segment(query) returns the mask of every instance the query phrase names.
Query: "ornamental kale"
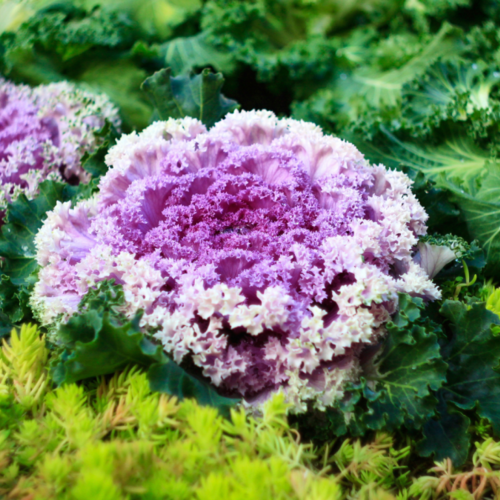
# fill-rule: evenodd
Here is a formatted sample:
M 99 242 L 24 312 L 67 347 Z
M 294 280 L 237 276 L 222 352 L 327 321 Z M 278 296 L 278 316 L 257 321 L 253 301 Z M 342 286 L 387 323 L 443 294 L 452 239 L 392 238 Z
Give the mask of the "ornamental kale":
M 4 80 L 0 80 L 0 209 L 5 209 L 7 204 L 18 197 L 21 192 L 31 199 L 38 192 L 40 182 L 46 179 L 64 180 L 70 183 L 89 182 L 90 175 L 82 168 L 81 161 L 84 154 L 93 152 L 100 145 L 101 137 L 97 133 L 104 125 L 107 120 L 118 127 L 120 122 L 117 110 L 104 95 L 94 95 L 67 83 L 50 84 L 32 89 L 22 85 L 17 86 Z
M 176 362 L 192 364 L 225 395 L 242 396 L 249 405 L 258 404 L 281 389 L 296 412 L 306 411 L 308 402 L 321 410 L 342 397 L 345 383 L 358 377 L 360 353 L 366 345 L 377 343 L 385 334 L 384 325 L 396 309 L 400 292 L 427 299 L 437 299 L 441 294 L 412 256 L 419 236 L 424 235 L 427 216 L 410 189 L 411 182 L 405 174 L 387 170 L 381 165 L 372 167 L 352 144 L 323 134 L 320 128 L 308 123 L 279 118 L 267 111 L 235 112 L 207 131 L 201 122 L 192 118 L 156 122 L 142 132 L 123 136 L 105 158 L 110 169 L 101 180 L 99 194 L 72 207 L 71 202 L 57 203 L 36 237 L 37 258 L 41 268 L 30 303 L 45 326 L 68 318 L 76 312 L 83 296 L 103 280 L 113 279 L 123 287 L 125 302 L 120 311 L 131 319 L 142 309 L 141 327 L 156 339 Z

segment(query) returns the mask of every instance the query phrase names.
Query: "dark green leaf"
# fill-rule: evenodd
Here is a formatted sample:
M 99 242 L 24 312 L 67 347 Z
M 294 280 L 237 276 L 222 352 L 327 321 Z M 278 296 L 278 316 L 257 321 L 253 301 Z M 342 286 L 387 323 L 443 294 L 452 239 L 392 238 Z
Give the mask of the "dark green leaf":
M 424 456 L 430 456 L 434 454 L 434 460 L 443 460 L 449 457 L 457 468 L 466 461 L 470 444 L 470 436 L 468 432 L 471 420 L 459 411 L 447 407 L 445 402 L 441 401 L 439 405 L 439 418 L 429 420 L 424 426 L 424 439 L 417 444 L 418 453 Z
M 8 206 L 5 217 L 5 222 L 1 229 L 0 242 L 0 253 L 1 263 L 0 278 L 1 282 L 0 299 L 0 336 L 7 335 L 17 322 L 32 319 L 28 304 L 30 290 L 34 283 L 38 266 L 35 258 L 36 250 L 34 243 L 34 238 L 44 219 L 47 211 L 52 209 L 58 200 L 63 200 L 69 196 L 69 186 L 51 181 L 45 181 L 40 186 L 40 194 L 33 200 L 29 200 L 23 195 Z
M 0 256 L 5 257 L 2 267 L 3 272 L 10 275 L 14 284 L 23 284 L 26 280 L 36 269 L 34 237 L 41 226 L 47 212 L 53 208 L 58 200 L 64 200 L 65 184 L 45 180 L 40 186 L 40 194 L 33 200 L 28 200 L 24 195 L 20 195 L 16 201 L 9 205 L 6 215 L 6 223 L 2 227 L 2 233 L 0 237 Z
M 28 305 L 29 299 L 29 286 L 17 286 L 13 284 L 9 276 L 0 273 L 0 337 L 9 335 L 13 327 L 22 320 L 28 320 L 31 316 L 31 312 Z
M 150 386 L 153 391 L 163 392 L 177 397 L 182 400 L 187 397 L 196 399 L 199 404 L 217 407 L 224 413 L 231 407 L 238 403 L 238 399 L 229 398 L 219 395 L 215 389 L 205 381 L 202 381 L 190 375 L 183 369 L 173 361 L 169 359 L 168 361 L 151 366 L 148 372 L 148 378 L 150 382 Z
M 157 110 L 161 119 L 191 117 L 197 118 L 208 127 L 212 126 L 226 114 L 236 109 L 238 105 L 235 101 L 227 99 L 220 93 L 224 80 L 221 73 L 214 74 L 208 69 L 203 70 L 200 75 L 183 75 L 172 78 L 170 67 L 157 72 L 143 82 L 142 88 L 147 93 Z
M 415 324 L 420 317 L 424 305 L 421 299 L 400 295 L 400 311 L 387 326 L 387 337 L 383 344 L 383 350 L 377 359 L 374 372 L 366 374 L 368 382 L 375 385 L 377 397 L 372 397 L 369 406 L 372 411 L 372 415 L 367 415 L 366 420 L 370 428 L 380 428 L 384 420 L 386 428 L 395 429 L 405 422 L 418 427 L 433 414 L 437 402 L 430 392 L 438 389 L 446 379 L 446 364 L 442 361 L 437 337 L 430 327 Z
M 394 429 L 400 426 L 406 419 L 418 425 L 434 414 L 436 401 L 430 394 L 441 386 L 446 378 L 446 364 L 442 361 L 436 335 L 421 326 L 413 325 L 409 327 L 400 328 L 394 325 L 389 325 L 387 338 L 380 358 L 377 363 L 377 371 L 368 379 L 376 384 L 377 391 L 382 394 L 368 405 L 373 409 L 373 415 L 366 417 L 370 428 L 380 428 L 379 424 L 385 417 L 387 429 Z
M 136 317 L 133 321 L 121 322 L 114 317 L 109 312 L 99 313 L 93 309 L 80 315 L 74 315 L 67 323 L 59 328 L 57 337 L 68 349 L 54 371 L 54 379 L 58 384 L 76 381 L 91 377 L 108 374 L 132 364 L 148 367 L 153 363 L 159 363 L 164 362 L 164 355 L 160 346 L 155 345 L 144 337 L 138 325 L 141 316 Z
M 420 428 L 428 418 L 434 415 L 437 401 L 432 392 L 439 389 L 446 380 L 446 364 L 442 360 L 437 336 L 433 325 L 421 319 L 421 312 L 424 307 L 423 300 L 400 294 L 400 310 L 387 326 L 387 336 L 382 343 L 379 352 L 363 365 L 363 376 L 358 387 L 354 389 L 354 395 L 358 391 L 364 397 L 355 404 L 354 408 L 346 408 L 347 413 L 352 413 L 350 428 L 356 434 L 363 434 L 366 429 L 382 429 L 395 430 L 403 425 Z
M 447 383 L 442 390 L 443 397 L 448 403 L 452 403 L 465 410 L 477 408 L 478 414 L 490 421 L 496 434 L 500 436 L 500 373 L 498 369 L 500 358 L 500 337 L 492 335 L 491 327 L 500 324 L 500 319 L 497 315 L 486 309 L 484 303 L 477 303 L 469 305 L 456 301 L 446 300 L 441 309 L 441 314 L 449 320 L 450 341 L 443 349 L 443 358 L 449 366 Z

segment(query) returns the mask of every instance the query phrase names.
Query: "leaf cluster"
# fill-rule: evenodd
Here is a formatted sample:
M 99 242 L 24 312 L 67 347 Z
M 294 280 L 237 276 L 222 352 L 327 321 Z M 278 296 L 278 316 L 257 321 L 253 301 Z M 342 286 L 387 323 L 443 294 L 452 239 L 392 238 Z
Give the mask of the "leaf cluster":
M 462 465 L 470 457 L 469 450 L 474 434 L 474 422 L 488 422 L 493 436 L 500 436 L 500 405 L 500 337 L 494 333 L 500 323 L 500 318 L 475 298 L 467 301 L 446 300 L 438 307 L 425 307 L 421 299 L 400 296 L 400 310 L 389 324 L 387 336 L 376 353 L 369 353 L 363 364 L 363 373 L 360 383 L 352 386 L 345 398 L 336 408 L 327 411 L 324 416 L 311 415 L 319 424 L 314 428 L 311 424 L 311 416 L 297 418 L 297 424 L 305 434 L 320 441 L 331 438 L 332 434 L 366 435 L 381 429 L 403 433 L 417 443 L 417 452 L 422 456 L 434 456 L 438 460 L 451 459 L 456 466 Z
M 220 93 L 224 80 L 221 73 L 214 74 L 207 68 L 197 75 L 181 75 L 174 78 L 171 74 L 171 69 L 167 68 L 157 72 L 145 80 L 142 85 L 143 90 L 147 93 L 154 105 L 159 118 L 163 120 L 170 118 L 183 118 L 187 116 L 199 119 L 207 128 L 212 126 L 229 112 L 233 111 L 239 107 L 236 101 L 228 99 Z

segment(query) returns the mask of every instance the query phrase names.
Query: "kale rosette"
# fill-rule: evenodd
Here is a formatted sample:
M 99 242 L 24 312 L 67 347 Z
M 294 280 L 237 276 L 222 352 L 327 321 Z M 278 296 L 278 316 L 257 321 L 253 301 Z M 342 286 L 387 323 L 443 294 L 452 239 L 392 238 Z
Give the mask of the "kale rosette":
M 398 292 L 428 299 L 438 299 L 440 292 L 414 258 L 418 238 L 426 232 L 427 215 L 411 191 L 411 181 L 405 174 L 369 164 L 352 144 L 325 134 L 316 125 L 290 119 L 279 119 L 269 111 L 235 112 L 208 130 L 193 117 L 154 123 L 142 132 L 123 136 L 107 155 L 108 173 L 101 179 L 98 194 L 74 205 L 59 202 L 36 237 L 38 263 L 41 267 L 31 303 L 43 325 L 64 321 L 77 311 L 81 298 L 101 281 L 112 279 L 123 287 L 125 303 L 121 311 L 130 318 L 143 309 L 141 326 L 163 345 L 165 351 L 178 363 L 190 361 L 224 394 L 241 397 L 254 406 L 281 389 L 297 413 L 311 405 L 321 410 L 341 399 L 346 383 L 359 377 L 359 356 L 365 347 L 379 342 L 385 333 L 384 326 L 398 307 Z

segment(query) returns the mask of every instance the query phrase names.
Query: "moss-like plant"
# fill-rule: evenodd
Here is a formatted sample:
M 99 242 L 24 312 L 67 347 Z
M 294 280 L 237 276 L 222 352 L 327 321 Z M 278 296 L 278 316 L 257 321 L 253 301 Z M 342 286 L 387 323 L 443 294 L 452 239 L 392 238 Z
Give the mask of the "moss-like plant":
M 288 424 L 286 403 L 280 393 L 265 405 L 260 417 L 248 416 L 243 409 L 232 409 L 230 418 L 225 418 L 213 407 L 201 406 L 193 400 L 179 401 L 173 397 L 151 391 L 145 371 L 135 368 L 126 369 L 108 378 L 93 379 L 84 384 L 68 383 L 56 388 L 49 376 L 50 353 L 36 326 L 24 325 L 19 332 L 13 330 L 8 343 L 5 339 L 0 354 L 0 498 L 43 500 L 63 499 L 80 500 L 186 499 L 257 500 L 271 498 L 281 500 L 393 500 L 463 498 L 471 499 L 490 498 L 499 490 L 500 444 L 485 436 L 483 442 L 477 443 L 470 470 L 453 470 L 451 462 L 437 463 L 430 471 L 430 475 L 415 478 L 415 473 L 408 465 L 412 459 L 412 447 L 397 448 L 391 435 L 379 433 L 369 442 L 347 439 L 316 451 L 310 444 L 301 443 L 300 436 Z

